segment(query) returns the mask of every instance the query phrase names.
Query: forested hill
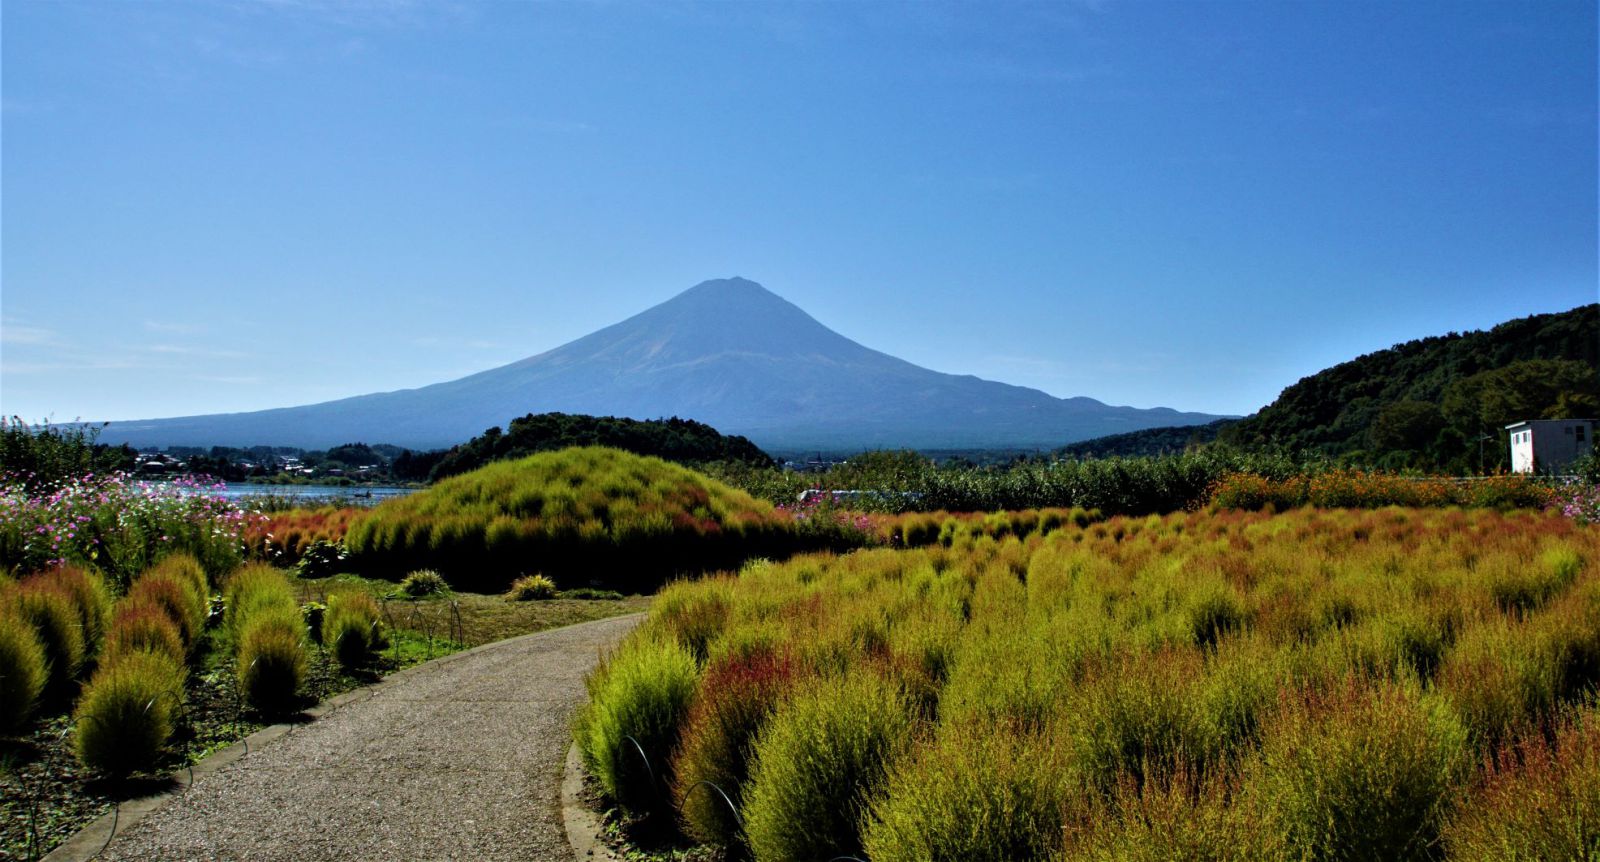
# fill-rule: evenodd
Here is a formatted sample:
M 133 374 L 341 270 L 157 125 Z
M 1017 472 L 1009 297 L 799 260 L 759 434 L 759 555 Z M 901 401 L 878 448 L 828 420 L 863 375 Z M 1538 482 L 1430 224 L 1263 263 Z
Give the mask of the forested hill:
M 512 420 L 504 431 L 498 426 L 450 450 L 432 470 L 430 478 L 435 480 L 476 469 L 490 462 L 575 446 L 605 446 L 692 466 L 719 461 L 736 462 L 765 467 L 773 463 L 770 457 L 745 437 L 723 435 L 709 425 L 685 419 L 643 420 L 558 413 L 531 414 Z
M 1153 428 L 1102 437 L 1071 444 L 1056 450 L 1056 456 L 1079 459 L 1156 456 L 1184 452 L 1191 446 L 1209 443 L 1215 440 L 1223 429 L 1237 421 L 1236 419 L 1220 419 L 1213 422 L 1201 425 Z
M 1505 464 L 1506 454 L 1503 425 L 1523 419 L 1600 416 L 1600 305 L 1590 304 L 1566 312 L 1516 319 L 1490 329 L 1421 339 L 1359 357 L 1303 379 L 1286 389 L 1274 403 L 1222 430 L 1220 441 L 1251 447 L 1269 446 L 1328 455 L 1390 467 L 1421 467 L 1466 472 L 1478 470 L 1481 437 L 1486 470 Z

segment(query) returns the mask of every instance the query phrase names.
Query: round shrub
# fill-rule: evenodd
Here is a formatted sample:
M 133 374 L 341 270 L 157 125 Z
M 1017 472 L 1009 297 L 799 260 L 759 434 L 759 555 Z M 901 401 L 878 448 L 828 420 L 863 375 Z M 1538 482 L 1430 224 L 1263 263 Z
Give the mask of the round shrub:
M 347 669 L 363 666 L 369 663 L 379 642 L 378 628 L 379 608 L 374 598 L 364 590 L 353 589 L 333 593 L 328 597 L 327 608 L 321 627 L 322 642 L 332 649 L 341 666 Z
M 79 614 L 70 596 L 58 590 L 37 586 L 25 580 L 13 599 L 16 611 L 26 623 L 32 627 L 43 649 L 48 671 L 44 697 L 53 701 L 64 701 L 69 697 L 73 680 L 77 678 L 85 659 L 85 647 Z
M 260 610 L 254 613 L 243 625 L 237 662 L 238 678 L 246 703 L 263 713 L 282 713 L 295 705 L 297 693 L 306 673 L 307 661 L 302 638 L 303 627 L 296 607 Z
M 99 575 L 75 566 L 65 565 L 36 576 L 29 581 L 41 587 L 63 593 L 70 598 L 77 613 L 87 656 L 94 653 L 103 640 L 106 618 L 111 602 L 104 580 Z
M 411 598 L 421 598 L 429 596 L 449 593 L 449 586 L 439 573 L 430 569 L 422 569 L 410 573 L 401 581 L 400 592 L 404 595 Z
M 186 648 L 192 648 L 202 629 L 209 612 L 209 601 L 204 593 L 196 591 L 192 581 L 179 575 L 152 570 L 136 579 L 129 591 L 127 600 L 156 605 L 162 608 L 175 625 Z
M 133 598 L 119 603 L 112 617 L 102 658 L 102 662 L 112 662 L 123 653 L 137 651 L 163 653 L 181 666 L 186 660 L 187 652 L 180 633 L 164 607 L 145 599 Z
M 539 573 L 518 578 L 512 584 L 505 597 L 509 601 L 547 600 L 556 598 L 558 594 L 557 585 L 550 579 Z
M 84 765 L 108 774 L 120 776 L 134 771 L 150 769 L 156 762 L 174 727 L 173 714 L 181 698 L 184 672 L 169 656 L 153 652 L 134 651 L 123 653 L 105 664 L 95 673 L 78 705 L 74 746 L 78 758 Z
M 1285 837 L 1294 858 L 1313 860 L 1368 859 L 1405 860 L 1431 858 L 1452 799 L 1453 788 L 1469 764 L 1466 731 L 1442 700 L 1394 685 L 1349 683 L 1327 695 L 1307 694 L 1286 704 L 1266 727 L 1254 789 Z
M 204 568 L 191 554 L 179 553 L 165 557 L 145 574 L 158 574 L 172 578 L 187 586 L 192 592 L 203 600 L 202 604 L 209 605 L 210 584 Z
M 243 622 L 260 609 L 279 609 L 299 606 L 292 587 L 281 571 L 268 565 L 257 564 L 241 568 L 228 579 L 224 589 L 224 629 L 237 640 L 242 634 Z
M 666 767 L 693 696 L 699 669 L 690 653 L 671 640 L 635 636 L 609 657 L 588 681 L 590 701 L 579 714 L 574 727 L 575 738 L 585 762 L 610 797 L 635 810 L 644 811 L 656 805 L 668 779 Z
M 912 706 L 898 688 L 870 671 L 843 676 L 815 678 L 797 687 L 768 720 L 754 746 L 755 761 L 745 793 L 744 818 L 749 847 L 756 860 L 828 859 L 839 855 L 860 855 L 861 843 L 857 828 L 869 800 L 876 794 L 895 755 L 904 747 L 913 728 Z
M 680 805 L 686 833 L 700 842 L 729 846 L 739 841 L 739 824 L 734 814 L 742 799 L 754 737 L 796 675 L 792 661 L 767 649 L 744 655 L 729 655 L 713 659 L 703 674 L 681 734 L 681 744 L 672 764 L 676 781 L 674 796 Z
M 44 650 L 33 627 L 19 615 L 0 608 L 0 734 L 15 732 L 23 727 L 31 717 L 47 682 L 48 672 Z
M 1041 734 L 1020 733 L 1010 727 L 987 725 L 944 729 L 938 740 L 892 768 L 884 792 L 870 808 L 863 830 L 862 843 L 869 859 L 926 859 L 930 862 L 1045 860 L 1058 845 L 1062 832 L 1062 813 L 1071 785 L 1064 748 Z

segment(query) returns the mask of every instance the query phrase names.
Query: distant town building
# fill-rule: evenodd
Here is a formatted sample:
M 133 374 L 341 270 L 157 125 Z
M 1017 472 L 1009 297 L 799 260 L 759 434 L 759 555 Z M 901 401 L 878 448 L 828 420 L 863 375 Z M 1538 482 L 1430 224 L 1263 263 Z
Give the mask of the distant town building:
M 1596 419 L 1528 420 L 1505 426 L 1509 434 L 1511 468 L 1514 473 L 1552 473 L 1562 471 L 1576 459 L 1592 452 Z

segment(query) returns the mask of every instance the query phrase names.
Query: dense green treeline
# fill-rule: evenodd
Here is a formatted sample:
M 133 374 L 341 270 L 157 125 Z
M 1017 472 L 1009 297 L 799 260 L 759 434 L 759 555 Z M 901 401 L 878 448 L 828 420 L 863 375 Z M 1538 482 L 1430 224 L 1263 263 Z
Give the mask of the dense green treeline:
M 1259 412 L 1223 429 L 1219 439 L 1234 446 L 1311 453 L 1376 467 L 1429 469 L 1455 473 L 1490 471 L 1504 467 L 1508 456 L 1503 425 L 1525 419 L 1600 416 L 1600 305 L 1588 305 L 1562 313 L 1538 315 L 1507 322 L 1488 330 L 1420 339 L 1347 361 L 1299 381 Z
M 1227 474 L 1241 472 L 1277 479 L 1324 470 L 1327 463 L 1214 447 L 1178 455 L 1077 461 L 1019 460 L 1007 465 L 979 466 L 957 462 L 940 464 L 911 451 L 865 453 L 821 472 L 805 473 L 722 464 L 706 467 L 707 473 L 763 499 L 782 505 L 800 505 L 808 491 L 819 488 L 804 501 L 837 496 L 835 502 L 853 509 L 884 512 L 933 511 L 969 512 L 1050 508 L 1097 509 L 1107 514 L 1144 514 L 1182 510 L 1204 504 L 1210 488 Z
M 1054 451 L 1058 457 L 1079 459 L 1117 457 L 1135 457 L 1181 453 L 1193 447 L 1215 441 L 1223 429 L 1237 421 L 1236 419 L 1220 419 L 1203 425 L 1159 427 L 1107 436 L 1070 444 Z
M 105 474 L 132 467 L 137 453 L 127 446 L 111 446 L 98 442 L 100 427 L 79 424 L 54 427 L 47 423 L 31 425 L 16 417 L 0 418 L 0 474 L 4 474 L 5 484 L 19 484 L 31 490 L 38 490 L 64 480 L 90 474 Z
M 519 458 L 532 454 L 578 446 L 603 446 L 692 466 L 724 461 L 759 467 L 771 466 L 772 459 L 745 437 L 724 435 L 707 424 L 679 418 L 648 420 L 556 413 L 529 414 L 511 421 L 503 432 L 499 427 L 488 429 L 485 433 L 449 450 L 432 470 L 430 478 L 434 481 L 474 470 L 493 461 Z

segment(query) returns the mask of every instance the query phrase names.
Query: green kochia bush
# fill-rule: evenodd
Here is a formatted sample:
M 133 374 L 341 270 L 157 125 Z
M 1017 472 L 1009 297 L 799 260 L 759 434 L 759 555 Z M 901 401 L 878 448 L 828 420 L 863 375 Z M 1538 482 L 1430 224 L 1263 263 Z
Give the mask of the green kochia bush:
M 932 745 L 924 746 L 893 768 L 885 790 L 869 811 L 862 842 L 869 858 L 890 860 L 913 859 L 934 862 L 1021 862 L 1047 859 L 1061 841 L 1061 813 L 1075 784 L 1063 746 L 1044 734 L 1020 732 L 1013 727 L 988 725 L 946 728 Z
M 282 572 L 270 566 L 258 564 L 244 567 L 233 574 L 225 584 L 223 627 L 226 633 L 235 638 L 242 636 L 243 623 L 259 610 L 298 605 L 293 588 Z
M 139 576 L 130 587 L 127 599 L 161 606 L 176 626 L 186 650 L 193 648 L 209 616 L 210 606 L 209 586 L 204 570 L 194 558 L 186 554 L 177 554 L 165 558 L 154 567 Z
M 181 665 L 186 660 L 188 652 L 177 626 L 168 614 L 164 606 L 136 597 L 131 597 L 119 602 L 113 614 L 101 660 L 108 663 L 125 652 L 140 651 L 162 653 Z
M 237 662 L 238 679 L 246 701 L 254 708 L 267 713 L 283 712 L 292 706 L 307 669 L 307 661 L 303 641 L 303 624 L 297 607 L 257 610 L 243 626 Z
M 749 848 L 757 862 L 822 859 L 861 853 L 859 826 L 870 799 L 879 791 L 896 754 L 908 745 L 914 725 L 912 704 L 899 687 L 866 669 L 844 677 L 815 677 L 798 686 L 770 717 L 754 744 L 755 761 L 744 797 L 744 819 Z
M 585 763 L 611 797 L 638 811 L 656 805 L 671 776 L 667 771 L 668 757 L 677 744 L 679 729 L 689 709 L 699 671 L 692 654 L 675 643 L 661 638 L 634 637 L 624 644 L 588 681 L 590 700 L 575 721 L 574 734 Z M 649 765 L 640 759 L 641 750 Z
M 31 717 L 47 682 L 48 672 L 44 651 L 33 627 L 19 615 L 0 606 L 0 735 L 11 733 L 21 729 Z
M 292 706 L 307 669 L 304 641 L 305 625 L 292 588 L 284 575 L 269 565 L 247 566 L 235 573 L 226 585 L 224 626 L 236 651 L 237 678 L 247 703 L 261 711 L 271 713 L 284 711 Z
M 33 577 L 28 580 L 38 585 L 64 594 L 70 598 L 76 611 L 87 658 L 97 651 L 104 635 L 106 618 L 111 602 L 106 584 L 100 575 L 76 566 L 64 565 Z
M 70 594 L 27 579 L 16 588 L 13 603 L 17 614 L 33 629 L 44 652 L 48 673 L 44 696 L 49 702 L 66 704 L 73 694 L 72 689 L 87 656 L 80 615 Z
M 331 648 L 339 664 L 346 669 L 361 667 L 369 663 L 382 642 L 379 620 L 380 613 L 376 600 L 368 593 L 358 587 L 330 593 L 320 630 L 323 644 Z
M 1287 702 L 1265 731 L 1259 767 L 1252 789 L 1271 813 L 1296 858 L 1312 860 L 1374 859 L 1423 860 L 1431 858 L 1452 802 L 1453 788 L 1469 767 L 1466 731 L 1441 699 L 1396 685 L 1358 687 L 1353 684 L 1325 695 L 1310 694 Z
M 96 671 L 77 708 L 74 746 L 79 759 L 87 766 L 112 775 L 124 775 L 133 771 L 149 769 L 155 764 L 174 728 L 174 713 L 182 695 L 184 672 L 170 657 L 161 653 L 134 650 L 119 654 Z

